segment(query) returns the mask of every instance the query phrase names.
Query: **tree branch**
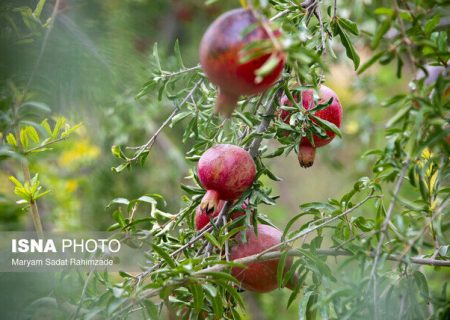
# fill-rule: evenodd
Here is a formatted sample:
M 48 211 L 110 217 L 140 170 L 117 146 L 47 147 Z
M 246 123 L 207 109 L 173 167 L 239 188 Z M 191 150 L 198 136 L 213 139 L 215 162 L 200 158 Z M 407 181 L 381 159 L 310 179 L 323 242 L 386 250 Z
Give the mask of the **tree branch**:
M 433 266 L 450 267 L 450 261 L 432 259 L 428 259 L 420 257 L 413 257 L 408 260 L 406 259 L 402 259 L 394 255 L 389 255 L 386 260 L 395 261 L 401 261 L 405 263 L 410 262 L 414 264 Z M 263 254 L 265 255 L 258 254 L 234 260 L 233 263 L 245 264 L 249 264 L 251 263 L 277 259 L 281 257 L 281 255 L 285 254 L 285 251 L 277 251 L 275 252 L 270 252 Z M 160 288 L 143 291 L 141 299 L 147 299 L 158 295 L 165 287 L 176 286 L 186 283 L 187 279 L 183 279 L 175 281 L 170 281 L 164 286 Z M 218 272 L 230 268 L 228 265 L 220 264 L 192 273 L 191 277 L 201 278 L 209 276 L 211 272 Z M 343 250 L 325 249 L 320 249 L 315 252 L 322 256 L 355 256 L 351 253 Z M 300 257 L 304 256 L 301 252 L 295 249 L 287 250 L 287 255 Z M 371 252 L 368 256 L 374 256 Z

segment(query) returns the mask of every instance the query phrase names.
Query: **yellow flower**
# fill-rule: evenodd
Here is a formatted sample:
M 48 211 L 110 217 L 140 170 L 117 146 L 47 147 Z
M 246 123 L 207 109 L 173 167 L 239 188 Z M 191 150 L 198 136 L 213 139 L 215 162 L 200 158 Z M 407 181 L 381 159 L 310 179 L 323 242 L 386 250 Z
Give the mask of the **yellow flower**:
M 71 179 L 66 182 L 66 190 L 68 193 L 72 193 L 75 192 L 78 186 L 78 181 L 74 179 Z
M 100 148 L 90 143 L 89 139 L 82 139 L 75 142 L 72 148 L 61 153 L 60 157 L 58 159 L 58 164 L 61 166 L 68 166 L 75 165 L 80 162 L 89 161 L 95 160 L 100 154 Z

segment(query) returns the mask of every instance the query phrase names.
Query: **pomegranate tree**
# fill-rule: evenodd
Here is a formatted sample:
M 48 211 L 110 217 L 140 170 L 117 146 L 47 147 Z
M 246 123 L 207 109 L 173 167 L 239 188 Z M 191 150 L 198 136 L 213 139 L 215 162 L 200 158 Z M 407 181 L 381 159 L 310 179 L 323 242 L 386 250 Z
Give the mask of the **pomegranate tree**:
M 233 201 L 237 199 L 252 185 L 256 175 L 256 166 L 250 154 L 241 147 L 229 144 L 219 144 L 207 150 L 200 158 L 198 165 L 198 176 L 203 187 L 207 190 L 200 204 L 200 209 L 203 210 L 208 214 L 214 213 L 218 208 L 220 200 L 229 201 Z
M 232 268 L 231 273 L 240 283 L 241 287 L 251 291 L 262 293 L 272 291 L 278 287 L 277 276 L 277 271 L 279 259 L 274 259 L 265 261 L 250 263 L 244 268 L 236 267 Z M 258 231 L 256 236 L 253 228 L 246 229 L 246 238 L 247 242 L 244 243 L 240 234 L 236 235 L 237 244 L 232 247 L 230 256 L 231 260 L 235 260 L 260 253 L 280 243 L 282 235 L 281 231 L 268 225 L 258 224 L 257 229 Z M 287 258 L 286 266 L 291 265 L 292 259 Z
M 218 87 L 218 94 L 216 102 L 216 111 L 226 117 L 230 117 L 241 95 L 252 95 L 261 93 L 273 85 L 281 73 L 285 63 L 285 57 L 283 52 L 276 49 L 272 43 L 257 52 L 252 51 L 250 60 L 241 63 L 244 48 L 249 44 L 260 41 L 270 41 L 271 36 L 277 36 L 281 33 L 275 30 L 271 35 L 251 10 L 243 9 L 234 9 L 218 17 L 209 27 L 202 38 L 200 46 L 200 63 L 209 80 Z M 273 59 L 276 63 L 270 71 L 262 76 L 256 73 L 269 59 Z M 264 25 L 269 26 L 266 20 Z
M 323 85 L 321 85 L 319 89 L 319 98 L 317 102 L 314 99 L 314 90 L 310 89 L 302 91 L 301 98 L 302 106 L 307 112 L 320 104 L 325 104 L 332 98 L 331 103 L 326 108 L 316 111 L 313 115 L 321 119 L 329 122 L 340 128 L 342 120 L 342 106 L 335 92 L 329 88 Z M 313 165 L 315 157 L 315 149 L 327 145 L 334 139 L 335 135 L 334 131 L 325 131 L 328 137 L 324 138 L 313 134 L 313 145 L 306 136 L 302 138 L 299 144 L 298 158 L 300 166 L 306 168 Z M 283 110 L 280 113 L 280 118 L 289 125 L 292 112 L 293 111 Z M 287 95 L 283 95 L 280 101 L 280 105 L 293 106 Z M 297 103 L 300 100 L 298 95 L 294 95 L 294 99 Z

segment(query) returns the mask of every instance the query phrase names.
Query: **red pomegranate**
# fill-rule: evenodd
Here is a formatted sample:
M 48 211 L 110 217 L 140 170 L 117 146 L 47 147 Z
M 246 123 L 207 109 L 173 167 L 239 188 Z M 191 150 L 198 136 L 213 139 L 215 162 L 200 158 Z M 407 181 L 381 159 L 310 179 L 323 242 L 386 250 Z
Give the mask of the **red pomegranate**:
M 196 226 L 196 230 L 198 231 L 202 229 L 207 225 L 210 223 L 210 219 L 218 216 L 220 213 L 223 207 L 225 202 L 221 200 L 221 202 L 220 200 L 216 209 L 212 214 L 207 214 L 206 210 L 202 210 L 199 205 L 196 210 L 195 220 Z M 232 219 L 235 219 L 246 214 L 245 210 L 247 207 L 248 203 L 247 199 L 243 204 L 242 207 L 243 211 L 238 211 L 234 212 L 231 216 Z
M 200 48 L 200 63 L 209 80 L 218 87 L 218 96 L 216 102 L 216 111 L 229 118 L 236 106 L 239 96 L 259 94 L 272 86 L 281 73 L 285 63 L 284 53 L 272 47 L 266 48 L 249 61 L 240 64 L 244 47 L 253 42 L 271 39 L 269 35 L 251 10 L 243 9 L 234 9 L 220 16 L 209 26 L 201 41 Z M 277 58 L 279 62 L 272 70 L 262 78 L 258 77 L 255 73 L 272 56 Z M 276 30 L 273 35 L 279 36 L 280 32 Z M 253 24 L 255 28 L 251 29 Z
M 319 101 L 315 102 L 314 99 L 314 90 L 309 89 L 302 92 L 302 104 L 306 111 L 315 107 L 316 105 L 326 103 L 333 97 L 331 104 L 327 107 L 314 113 L 314 116 L 332 123 L 339 128 L 341 126 L 342 118 L 342 106 L 335 92 L 329 88 L 321 84 L 319 91 Z M 298 159 L 301 166 L 306 168 L 313 165 L 315 156 L 315 149 L 328 144 L 334 139 L 335 133 L 331 131 L 325 131 L 329 138 L 323 138 L 313 135 L 314 147 L 309 141 L 307 137 L 303 137 L 299 145 Z M 281 110 L 280 117 L 285 123 L 289 124 L 291 111 L 286 110 Z M 281 105 L 293 106 L 291 102 L 286 95 L 283 95 L 280 101 Z M 298 96 L 294 96 L 295 101 L 299 101 Z
M 216 211 L 220 200 L 232 201 L 237 199 L 252 185 L 256 175 L 256 167 L 252 158 L 248 152 L 242 148 L 234 145 L 226 144 L 219 144 L 209 149 L 200 157 L 198 165 L 198 174 L 201 184 L 207 191 L 200 204 L 200 208 L 210 214 Z
M 272 291 L 278 287 L 277 276 L 277 271 L 279 259 L 275 259 L 247 264 L 247 268 L 242 268 L 236 267 L 232 268 L 231 273 L 236 279 L 240 281 L 240 285 L 247 290 L 262 293 Z M 282 234 L 279 230 L 271 226 L 259 224 L 257 227 L 258 231 L 258 236 L 254 232 L 254 228 L 246 229 L 246 236 L 247 242 L 243 244 L 241 234 L 236 234 L 235 239 L 239 242 L 231 250 L 230 259 L 234 260 L 257 254 L 271 247 L 280 243 Z M 287 269 L 293 261 L 289 257 L 286 264 Z

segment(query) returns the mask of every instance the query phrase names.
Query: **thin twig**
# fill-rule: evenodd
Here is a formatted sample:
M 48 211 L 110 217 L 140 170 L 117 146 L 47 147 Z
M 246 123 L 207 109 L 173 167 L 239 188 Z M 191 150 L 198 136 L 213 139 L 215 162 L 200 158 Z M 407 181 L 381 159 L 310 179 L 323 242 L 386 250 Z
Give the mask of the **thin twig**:
M 381 248 L 385 239 L 386 233 L 396 202 L 399 193 L 407 170 L 409 166 L 409 157 L 405 161 L 399 176 L 398 176 L 394 191 L 393 196 L 391 201 L 384 221 L 381 227 L 380 232 L 381 232 L 380 239 L 378 243 L 373 264 L 371 272 L 371 278 L 374 278 L 376 268 L 379 258 L 381 252 Z
M 223 226 L 224 223 L 223 218 L 225 218 L 227 215 L 232 206 L 232 202 L 230 201 L 226 201 L 216 220 L 217 222 L 215 225 L 216 228 L 219 229 Z M 208 243 L 205 250 L 205 257 L 209 256 L 211 254 L 214 247 L 213 246 L 209 241 Z M 225 219 L 225 223 L 226 221 L 226 219 Z
M 333 19 L 337 17 L 337 0 L 334 0 L 334 8 L 333 15 Z
M 273 21 L 289 13 L 291 11 L 287 9 L 285 10 L 280 12 L 274 16 L 269 19 L 269 21 Z
M 402 39 L 401 41 L 405 44 L 406 50 L 408 55 L 407 55 L 413 69 L 413 72 L 415 75 L 416 71 L 416 65 L 414 56 L 411 50 L 411 42 L 407 34 L 403 19 L 400 15 L 401 11 L 396 0 L 392 0 L 391 2 L 392 2 L 395 12 L 396 17 L 398 21 L 402 35 Z
M 24 154 L 26 155 L 35 151 L 38 150 L 48 147 L 48 146 L 56 143 L 67 139 L 67 137 L 61 137 L 57 139 L 56 139 L 42 145 L 37 146 L 23 151 Z
M 321 38 L 321 45 L 323 54 L 326 54 L 326 46 L 325 42 L 326 36 L 325 34 L 323 21 L 320 6 L 317 6 L 315 9 L 315 15 L 319 22 Z
M 276 104 L 274 102 L 275 98 L 279 96 L 281 89 L 280 89 L 275 93 L 273 95 L 267 104 L 268 106 L 265 115 L 261 122 L 256 131 L 259 135 L 254 139 L 251 145 L 248 149 L 248 150 L 250 154 L 254 159 L 258 154 L 259 148 L 261 144 L 263 138 L 262 133 L 266 131 L 268 128 L 273 117 L 274 117 L 274 113 L 276 108 Z
M 146 143 L 140 147 L 138 152 L 136 153 L 134 157 L 127 160 L 128 164 L 135 161 L 141 156 L 143 152 L 148 151 L 151 149 L 156 139 L 159 134 L 170 122 L 175 115 L 179 112 L 181 108 L 190 98 L 195 92 L 196 91 L 203 80 L 202 78 L 201 80 L 197 81 L 191 90 L 185 97 L 180 104 L 176 106 L 172 113 L 169 116 Z
M 185 68 L 175 72 L 172 72 L 162 71 L 162 73 L 160 77 L 166 79 L 166 78 L 170 78 L 176 76 L 178 76 L 182 74 L 202 69 L 200 65 L 196 65 L 196 66 L 188 68 Z
M 345 216 L 358 208 L 364 204 L 364 203 L 373 198 L 377 198 L 379 196 L 374 196 L 372 191 L 368 196 L 358 203 L 353 206 L 353 207 L 348 209 L 340 214 L 335 216 L 320 224 L 312 228 L 308 228 L 291 238 L 283 241 L 278 244 L 271 247 L 261 252 L 260 255 L 262 255 L 275 249 L 279 248 L 288 244 L 296 240 L 329 224 Z
M 230 259 L 229 244 L 228 239 L 226 240 L 225 241 L 224 247 L 225 251 L 225 257 L 226 261 L 230 261 Z M 224 224 L 228 223 L 227 222 L 226 217 L 222 217 L 223 223 Z M 225 234 L 223 235 L 227 236 L 228 232 L 228 228 L 225 228 Z

